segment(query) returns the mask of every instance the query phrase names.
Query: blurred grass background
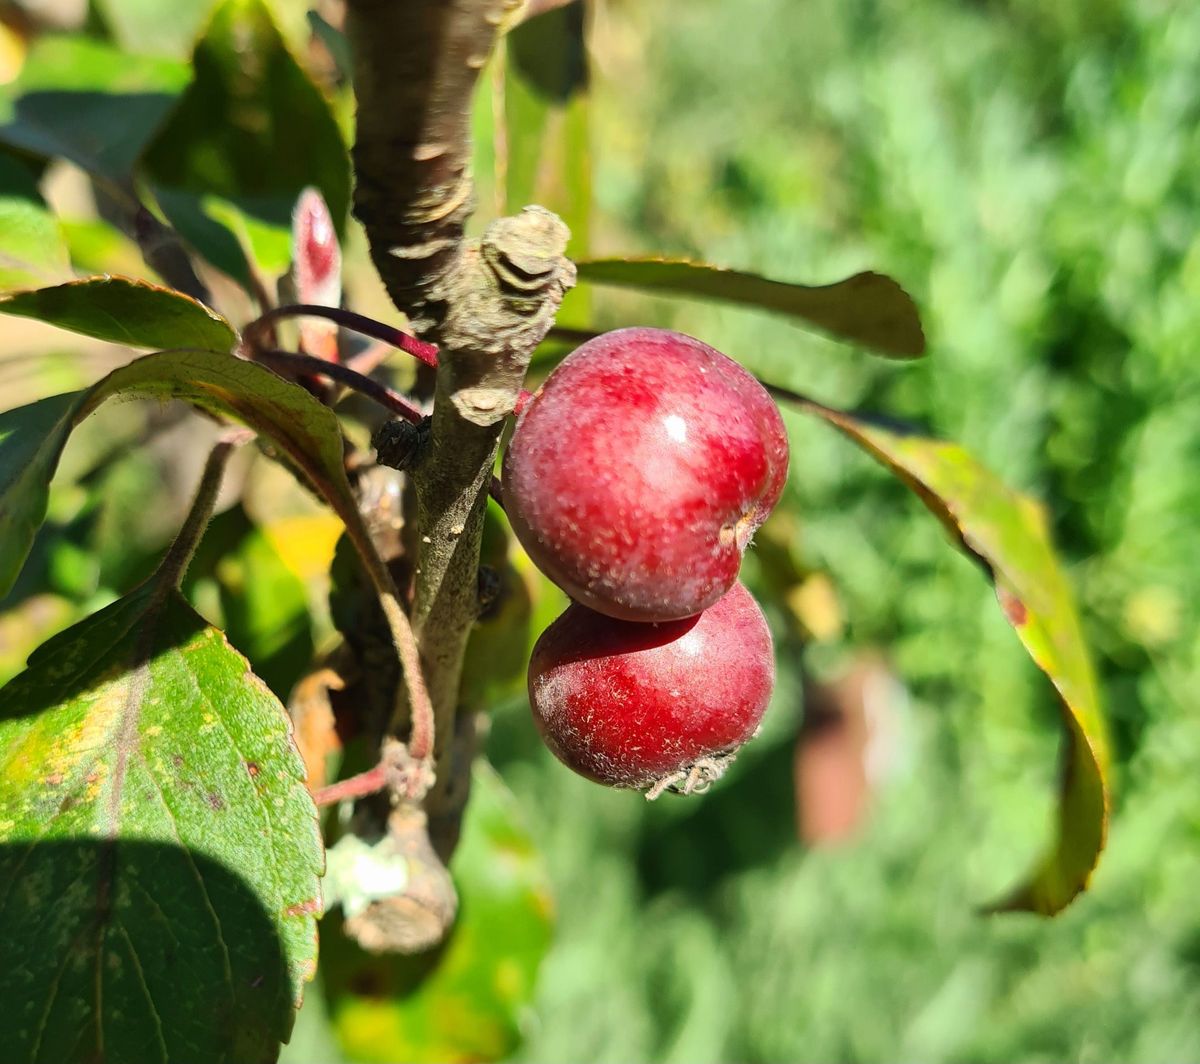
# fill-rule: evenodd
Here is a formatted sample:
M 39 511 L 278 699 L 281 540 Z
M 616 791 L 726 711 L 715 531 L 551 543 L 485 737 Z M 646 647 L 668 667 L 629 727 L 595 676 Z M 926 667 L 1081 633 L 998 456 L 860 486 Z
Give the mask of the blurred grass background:
M 927 360 L 904 366 L 873 360 L 769 318 L 723 308 L 622 296 L 597 303 L 605 325 L 654 322 L 687 330 L 734 356 L 751 351 L 823 401 L 898 415 L 963 442 L 1007 480 L 1043 498 L 1078 594 L 1118 748 L 1117 793 L 1109 850 L 1089 892 L 1057 920 L 975 915 L 1030 865 L 1049 831 L 1057 730 L 1052 692 L 1024 655 L 983 580 L 908 492 L 824 426 L 792 417 L 793 470 L 785 503 L 746 569 L 777 630 L 781 683 L 766 733 L 746 749 L 731 777 L 702 801 L 645 804 L 571 778 L 535 746 L 521 705 L 496 714 L 490 752 L 525 804 L 552 867 L 561 918 L 519 1061 L 1200 1060 L 1200 911 L 1194 901 L 1200 858 L 1198 553 L 1200 545 L 1200 7 L 1160 2 L 815 0 L 811 3 L 668 0 L 658 4 L 611 3 L 596 16 L 593 39 L 594 253 L 677 253 L 811 284 L 872 267 L 894 275 L 917 297 L 931 342 Z M 792 774 L 807 682 L 834 684 L 879 653 L 900 685 L 870 685 L 867 813 L 853 833 L 833 845 L 800 845 L 796 836 Z M 799 573 L 823 575 L 821 639 L 799 639 L 806 599 L 779 595 L 777 540 Z

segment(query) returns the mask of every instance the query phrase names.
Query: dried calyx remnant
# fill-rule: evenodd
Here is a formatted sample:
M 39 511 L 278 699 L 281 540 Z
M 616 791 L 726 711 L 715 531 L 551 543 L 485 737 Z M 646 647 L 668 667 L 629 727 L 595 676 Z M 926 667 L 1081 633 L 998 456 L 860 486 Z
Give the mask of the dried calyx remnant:
M 450 926 L 456 908 L 452 884 L 443 869 L 465 804 L 474 743 L 469 722 L 456 719 L 459 683 L 467 636 L 479 610 L 478 575 L 480 538 L 487 490 L 504 420 L 513 411 L 532 352 L 550 328 L 563 296 L 575 281 L 575 266 L 564 256 L 569 233 L 558 217 L 536 206 L 493 222 L 477 241 L 463 236 L 475 202 L 469 168 L 471 108 L 475 84 L 501 29 L 520 12 L 520 0 L 348 0 L 346 30 L 352 49 L 357 103 L 355 212 L 366 228 L 373 259 L 395 305 L 407 315 L 412 331 L 441 348 L 429 434 L 417 450 L 407 477 L 415 497 L 415 535 L 408 537 L 414 575 L 410 612 L 434 714 L 435 782 L 420 803 L 403 798 L 375 818 L 376 845 L 407 862 L 409 887 L 359 913 L 347 928 L 368 949 L 405 952 L 430 945 Z M 413 723 L 398 713 L 390 732 L 403 739 Z

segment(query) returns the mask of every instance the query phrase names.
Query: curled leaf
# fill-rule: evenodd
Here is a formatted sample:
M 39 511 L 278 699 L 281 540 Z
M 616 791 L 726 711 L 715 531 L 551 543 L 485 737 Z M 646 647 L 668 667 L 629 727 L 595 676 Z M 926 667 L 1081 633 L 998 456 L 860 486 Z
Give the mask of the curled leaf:
M 788 283 L 703 263 L 659 258 L 637 259 L 613 259 L 577 262 L 579 280 L 635 288 L 654 293 L 668 293 L 712 299 L 782 313 L 828 332 L 837 338 L 868 347 L 881 354 L 897 358 L 914 358 L 925 354 L 925 339 L 915 303 L 899 284 L 885 275 L 865 271 L 833 284 L 812 286 Z
M 237 341 L 237 333 L 222 316 L 191 297 L 172 289 L 129 278 L 100 276 L 44 288 L 12 292 L 0 297 L 0 312 L 34 319 L 94 338 L 133 347 L 156 348 L 192 347 L 229 352 Z
M 1085 889 L 1105 844 L 1110 803 L 1108 781 L 1110 754 L 1097 686 L 1068 583 L 1053 549 L 1041 505 L 1003 483 L 959 445 L 913 434 L 781 392 L 844 433 L 903 480 L 944 524 L 964 551 L 979 560 L 992 579 L 1000 606 L 1035 663 L 1050 680 L 1058 692 L 1065 735 L 1056 839 L 1024 883 L 991 908 L 998 911 L 1021 910 L 1053 916 Z

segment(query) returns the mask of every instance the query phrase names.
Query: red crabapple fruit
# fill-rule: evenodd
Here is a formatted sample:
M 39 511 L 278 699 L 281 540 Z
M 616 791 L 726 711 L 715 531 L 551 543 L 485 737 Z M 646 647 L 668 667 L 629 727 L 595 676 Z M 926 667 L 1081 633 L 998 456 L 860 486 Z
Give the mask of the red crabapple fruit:
M 690 793 L 703 790 L 721 774 L 737 749 L 756 732 L 775 683 L 772 639 L 760 608 L 740 582 L 727 593 L 699 616 L 652 624 L 617 620 L 574 603 L 546 630 L 534 648 L 528 678 L 530 700 L 537 727 L 550 750 L 566 765 L 587 778 L 613 786 L 646 789 L 651 799 L 668 788 Z
M 613 618 L 661 622 L 695 615 L 718 600 L 735 582 L 745 546 L 779 499 L 787 475 L 788 449 L 784 424 L 770 395 L 748 372 L 724 355 L 693 338 L 667 330 L 638 327 L 610 332 L 586 342 L 563 361 L 524 408 L 503 462 L 503 497 L 512 529 L 535 564 L 575 600 Z

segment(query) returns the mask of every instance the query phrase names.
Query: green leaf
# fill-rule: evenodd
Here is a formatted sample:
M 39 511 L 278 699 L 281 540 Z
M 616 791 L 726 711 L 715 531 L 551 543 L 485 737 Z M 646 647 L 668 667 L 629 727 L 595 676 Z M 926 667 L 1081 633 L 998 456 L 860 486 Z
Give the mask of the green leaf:
M 542 204 L 559 215 L 572 231 L 568 253 L 576 259 L 586 256 L 590 241 L 593 171 L 590 146 L 590 115 L 584 5 L 577 0 L 522 22 L 504 37 L 504 78 L 505 198 L 509 214 L 531 203 Z M 557 319 L 561 325 L 585 324 L 590 318 L 590 292 L 577 288 L 568 293 Z
M 529 657 L 537 637 L 547 620 L 534 632 L 535 621 L 540 621 L 549 610 L 549 619 L 557 617 L 567 605 L 566 597 L 534 567 L 523 552 L 511 553 L 508 526 L 498 505 L 489 501 L 484 524 L 480 561 L 495 573 L 499 583 L 497 598 L 472 626 L 464 658 L 460 687 L 460 703 L 465 707 L 485 711 L 516 695 L 524 695 Z
M 584 14 L 581 3 L 575 2 L 540 15 L 514 28 L 505 38 L 505 106 L 508 149 L 507 170 L 507 193 L 509 211 L 538 200 L 539 169 L 550 146 L 546 142 L 552 114 L 567 109 L 573 99 L 586 92 L 588 76 L 584 34 Z M 577 165 L 585 169 L 589 161 L 586 153 Z
M 86 502 L 72 522 L 63 530 L 65 540 L 81 550 L 95 567 L 96 589 L 119 595 L 131 590 L 153 572 L 162 550 L 172 537 L 177 519 L 170 506 L 148 511 L 147 498 L 156 496 L 166 488 L 161 455 L 155 456 L 151 450 L 121 448 L 115 460 L 103 462 L 80 479 L 79 488 L 87 492 Z M 55 549 L 62 550 L 64 541 L 49 544 L 52 563 Z
M 553 908 L 545 866 L 521 821 L 515 801 L 494 771 L 483 762 L 476 763 L 460 844 L 450 865 L 460 897 L 460 915 L 448 941 L 435 952 L 414 957 L 384 957 L 365 954 L 336 929 L 336 918 L 324 921 L 322 973 L 330 1014 L 344 1052 L 351 1060 L 390 1062 L 492 1061 L 507 1058 L 519 1044 L 521 1019 L 531 1002 L 537 970 L 551 940 Z
M 50 36 L 36 41 L 16 82 L 0 92 L 0 140 L 44 158 L 63 156 L 94 175 L 119 183 L 127 181 L 137 159 L 170 112 L 190 75 L 187 65 L 171 60 L 136 56 L 81 36 Z
M 962 549 L 982 563 L 992 579 L 1001 608 L 1032 658 L 1058 691 L 1066 735 L 1056 841 L 1025 882 L 994 908 L 1000 910 L 1025 910 L 1053 916 L 1086 887 L 1105 844 L 1110 803 L 1108 784 L 1110 753 L 1096 682 L 1067 581 L 1052 546 L 1041 505 L 1008 487 L 958 445 L 911 434 L 804 400 L 803 408 L 829 422 L 899 476 L 947 527 Z
M 170 224 L 190 247 L 194 249 L 213 266 L 227 274 L 249 291 L 253 285 L 253 271 L 248 245 L 239 233 L 229 228 L 218 216 L 221 207 L 236 210 L 218 197 L 201 196 L 192 192 L 156 187 L 153 191 L 158 206 Z
M 345 80 L 351 77 L 353 65 L 349 44 L 343 32 L 329 23 L 318 11 L 311 9 L 305 13 L 311 34 L 324 45 L 335 65 L 339 76 Z
M 214 0 L 171 0 L 170 4 L 158 0 L 93 0 L 114 38 L 122 48 L 132 52 L 185 56 L 214 4 Z
M 14 584 L 45 515 L 49 496 L 49 484 L 70 430 L 71 419 L 79 403 L 79 393 L 66 393 L 0 414 L 0 597 L 5 596 Z
M 33 176 L 18 160 L 6 152 L 0 152 L 0 289 L 26 287 L 58 282 L 72 276 L 64 238 L 58 223 L 43 201 Z
M 0 988 L 5 1001 L 5 1060 L 271 1060 L 288 1036 L 304 983 L 314 972 L 322 858 L 319 827 L 284 709 L 219 633 L 196 615 L 161 575 L 137 591 L 63 633 L 31 655 L 28 669 L 0 691 Z
M 237 248 L 245 241 L 264 269 L 275 271 L 287 265 L 292 207 L 303 188 L 317 187 L 326 200 L 339 233 L 343 231 L 350 198 L 350 170 L 346 147 L 330 104 L 294 59 L 263 0 L 226 0 L 217 9 L 193 55 L 195 78 L 170 120 L 145 155 L 144 165 L 157 199 L 173 225 L 211 261 L 245 283 L 247 268 L 238 262 Z
M 240 504 L 212 519 L 192 562 L 184 585 L 184 594 L 200 609 L 195 593 L 198 583 L 215 583 L 221 616 L 213 619 L 237 649 L 248 658 L 254 672 L 283 700 L 311 663 L 313 655 L 313 637 L 307 595 L 302 581 L 288 568 L 266 535 L 251 522 Z
M 72 265 L 81 274 L 115 274 L 153 278 L 153 273 L 143 259 L 141 251 L 131 239 L 113 225 L 100 219 L 59 218 L 58 223 L 62 230 Z
M 96 277 L 47 288 L 10 293 L 0 297 L 0 312 L 37 319 L 90 337 L 130 346 L 163 348 L 190 347 L 229 352 L 237 341 L 236 332 L 224 318 L 194 299 L 175 290 L 132 279 L 113 277 Z
M 834 284 L 813 287 L 787 283 L 702 263 L 654 258 L 650 259 L 608 259 L 577 262 L 579 281 L 631 287 L 653 292 L 715 299 L 781 313 L 801 320 L 835 336 L 892 357 L 915 358 L 925 353 L 925 340 L 916 308 L 910 296 L 891 278 L 872 272 L 860 273 Z
M 220 352 L 183 350 L 150 354 L 116 370 L 88 390 L 54 397 L 0 415 L 0 597 L 8 591 L 20 571 L 45 512 L 49 483 L 71 430 L 107 398 L 117 396 L 177 399 L 244 423 L 271 439 L 320 492 L 343 520 L 365 531 L 344 471 L 341 434 L 336 416 L 305 390 L 259 365 Z

